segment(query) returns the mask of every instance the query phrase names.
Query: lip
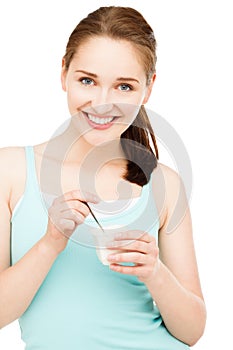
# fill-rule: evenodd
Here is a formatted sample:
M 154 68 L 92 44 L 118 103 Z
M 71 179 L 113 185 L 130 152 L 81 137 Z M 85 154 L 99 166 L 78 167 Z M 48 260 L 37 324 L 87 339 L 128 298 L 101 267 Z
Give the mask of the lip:
M 88 113 L 83 111 L 83 116 L 84 114 L 85 118 L 90 126 L 95 129 L 100 130 L 105 130 L 110 128 L 119 117 L 115 116 L 113 120 L 110 122 L 106 124 L 97 124 L 91 121 L 88 117 Z M 106 118 L 111 116 L 101 116 L 90 113 L 90 114 L 94 116 L 94 117 L 103 118 L 105 119 Z

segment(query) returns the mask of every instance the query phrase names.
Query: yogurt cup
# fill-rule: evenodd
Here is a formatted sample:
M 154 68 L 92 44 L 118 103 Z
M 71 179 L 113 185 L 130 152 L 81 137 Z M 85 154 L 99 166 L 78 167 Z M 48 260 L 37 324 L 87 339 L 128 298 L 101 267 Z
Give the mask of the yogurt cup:
M 104 231 L 104 233 L 100 228 L 98 229 L 93 229 L 92 232 L 96 248 L 96 253 L 100 261 L 105 265 L 109 265 L 110 263 L 107 258 L 109 254 L 114 254 L 122 252 L 122 250 L 118 249 L 110 249 L 106 248 L 110 245 L 112 246 L 113 244 L 117 245 L 117 241 L 114 241 L 114 237 L 120 232 L 119 229 L 122 227 L 119 225 L 113 225 L 111 226 L 103 227 Z M 122 228 L 121 230 L 122 233 Z

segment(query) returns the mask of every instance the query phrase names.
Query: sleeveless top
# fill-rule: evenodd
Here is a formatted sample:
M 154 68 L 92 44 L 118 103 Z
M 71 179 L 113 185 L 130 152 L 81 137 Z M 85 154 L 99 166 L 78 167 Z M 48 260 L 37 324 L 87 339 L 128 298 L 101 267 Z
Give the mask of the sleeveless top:
M 107 350 L 111 349 L 124 350 L 179 350 L 190 349 L 187 345 L 178 340 L 169 333 L 164 325 L 160 313 L 144 283 L 140 282 L 136 276 L 122 274 L 112 271 L 98 259 L 91 237 L 88 233 L 96 224 L 92 217 L 88 216 L 84 224 L 80 225 L 69 240 L 66 248 L 57 258 L 28 308 L 19 319 L 22 340 L 26 343 L 25 350 Z M 46 232 L 48 217 L 47 207 L 41 192 L 36 173 L 33 146 L 25 146 L 27 169 L 27 176 L 24 194 L 16 206 L 12 216 L 11 225 L 11 265 L 15 264 Z M 151 192 L 151 181 L 142 188 L 141 196 L 130 206 L 112 215 L 99 217 L 101 224 L 113 225 L 130 228 L 141 229 L 145 228 L 148 232 L 158 238 L 159 223 L 156 208 Z

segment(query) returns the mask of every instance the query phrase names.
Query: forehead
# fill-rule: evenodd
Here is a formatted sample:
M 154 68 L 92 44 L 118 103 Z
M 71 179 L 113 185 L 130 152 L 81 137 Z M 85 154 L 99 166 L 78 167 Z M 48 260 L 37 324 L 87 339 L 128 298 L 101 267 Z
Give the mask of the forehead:
M 125 40 L 118 40 L 112 39 L 108 37 L 94 37 L 89 39 L 80 45 L 77 50 L 71 63 L 74 68 L 78 66 L 80 68 L 85 69 L 90 71 L 91 67 L 94 74 L 99 71 L 104 71 L 107 73 L 114 73 L 118 75 L 124 75 L 128 76 L 135 75 L 145 76 L 144 67 L 140 55 L 138 51 L 134 45 L 129 42 Z

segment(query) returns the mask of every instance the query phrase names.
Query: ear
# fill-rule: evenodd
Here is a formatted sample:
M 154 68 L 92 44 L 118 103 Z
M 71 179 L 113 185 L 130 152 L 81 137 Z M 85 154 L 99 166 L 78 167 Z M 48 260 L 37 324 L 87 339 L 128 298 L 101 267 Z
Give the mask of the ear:
M 154 83 L 156 78 L 156 74 L 154 73 L 151 79 L 149 86 L 148 85 L 147 90 L 144 98 L 142 104 L 146 104 L 148 101 L 151 94 Z
M 66 82 L 67 70 L 65 66 L 65 62 L 63 58 L 62 61 L 62 65 L 61 76 L 61 80 L 62 88 L 66 93 Z

